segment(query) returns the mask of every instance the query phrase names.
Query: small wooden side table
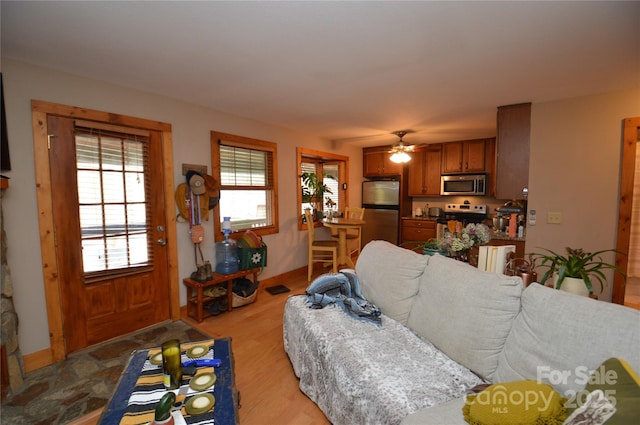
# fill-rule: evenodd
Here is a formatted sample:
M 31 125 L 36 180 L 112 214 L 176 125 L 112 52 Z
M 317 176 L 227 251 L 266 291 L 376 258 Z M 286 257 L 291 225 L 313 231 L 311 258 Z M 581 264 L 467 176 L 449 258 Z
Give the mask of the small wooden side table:
M 213 273 L 213 279 L 203 282 L 199 282 L 190 278 L 184 278 L 183 282 L 187 288 L 187 314 L 199 322 L 202 322 L 204 318 L 204 304 L 216 298 L 203 295 L 203 290 L 209 287 L 226 283 L 227 298 L 227 311 L 231 311 L 233 298 L 232 285 L 234 279 L 252 275 L 254 284 L 257 280 L 257 275 L 261 268 L 253 268 L 246 270 L 240 270 L 236 273 L 226 274 Z

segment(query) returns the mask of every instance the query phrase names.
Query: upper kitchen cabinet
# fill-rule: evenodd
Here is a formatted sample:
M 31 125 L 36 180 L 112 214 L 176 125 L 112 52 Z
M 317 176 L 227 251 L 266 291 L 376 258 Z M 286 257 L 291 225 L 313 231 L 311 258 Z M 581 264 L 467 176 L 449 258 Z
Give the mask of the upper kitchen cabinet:
M 409 163 L 408 168 L 408 195 L 417 197 L 422 196 L 440 196 L 442 152 L 442 144 L 433 144 L 419 149 L 411 154 L 412 159 Z
M 442 159 L 442 174 L 459 173 L 473 173 L 486 171 L 486 163 L 485 159 L 486 143 L 485 139 L 474 140 L 455 142 L 451 142 L 443 144 Z
M 531 103 L 518 104 L 498 107 L 497 116 L 497 148 L 495 194 L 496 199 L 521 199 L 526 198 L 526 193 L 528 189 L 529 159 Z
M 379 147 L 363 148 L 363 173 L 364 177 L 389 176 L 402 174 L 403 168 L 403 164 L 399 163 L 395 163 L 390 160 L 390 152 L 391 146 L 381 146 Z

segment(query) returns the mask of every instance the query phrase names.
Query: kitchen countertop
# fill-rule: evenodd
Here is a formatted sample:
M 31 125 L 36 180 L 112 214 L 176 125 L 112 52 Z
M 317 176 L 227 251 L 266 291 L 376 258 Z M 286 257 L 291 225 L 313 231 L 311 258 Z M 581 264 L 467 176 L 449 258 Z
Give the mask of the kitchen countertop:
M 491 231 L 491 239 L 499 240 L 514 241 L 518 241 L 525 242 L 527 238 L 523 237 L 514 237 L 512 238 L 505 234 L 500 232 L 496 232 L 492 230 Z
M 491 239 L 499 240 L 512 241 L 517 242 L 515 241 L 525 242 L 527 237 L 516 237 L 510 238 L 507 234 L 499 232 L 495 232 L 494 230 L 491 230 Z M 433 221 L 437 221 L 439 217 L 412 217 L 406 216 L 401 218 L 404 220 L 410 220 Z

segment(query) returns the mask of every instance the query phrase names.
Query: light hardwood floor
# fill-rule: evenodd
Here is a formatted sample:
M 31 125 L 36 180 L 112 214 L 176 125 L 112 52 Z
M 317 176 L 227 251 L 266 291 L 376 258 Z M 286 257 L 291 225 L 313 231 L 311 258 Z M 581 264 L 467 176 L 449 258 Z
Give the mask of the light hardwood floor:
M 268 425 L 272 424 L 313 425 L 329 424 L 328 420 L 315 404 L 299 390 L 299 384 L 287 355 L 284 351 L 282 333 L 284 304 L 289 295 L 303 294 L 308 285 L 305 268 L 287 276 L 262 282 L 255 302 L 235 309 L 217 316 L 207 318 L 201 323 L 183 316 L 184 321 L 214 337 L 231 337 L 235 368 L 236 386 L 240 393 L 240 402 L 239 417 L 241 425 Z M 95 425 L 100 417 L 101 409 L 74 421 L 71 425 Z M 291 292 L 271 296 L 264 288 L 277 284 L 287 285 Z
M 292 366 L 284 350 L 282 332 L 284 303 L 291 294 L 303 294 L 308 285 L 305 268 L 299 276 L 262 283 L 256 301 L 252 304 L 235 309 L 231 312 L 208 318 L 201 323 L 188 319 L 182 319 L 214 337 L 231 336 L 235 367 L 236 386 L 240 393 L 240 421 L 241 425 L 286 424 L 330 424 L 325 416 L 311 400 L 299 390 L 299 383 L 293 372 Z M 276 284 L 285 284 L 292 292 L 275 295 L 270 294 L 263 289 Z

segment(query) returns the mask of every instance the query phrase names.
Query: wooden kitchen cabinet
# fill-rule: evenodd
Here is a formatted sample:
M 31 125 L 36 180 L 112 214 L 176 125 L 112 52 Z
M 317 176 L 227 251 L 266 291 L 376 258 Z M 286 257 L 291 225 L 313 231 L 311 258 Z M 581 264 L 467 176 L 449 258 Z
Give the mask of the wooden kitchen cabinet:
M 401 220 L 401 243 L 404 248 L 411 249 L 424 244 L 428 240 L 436 237 L 436 220 L 417 219 L 405 218 Z M 409 242 L 417 242 L 415 243 L 407 243 Z
M 479 139 L 475 140 L 464 141 L 444 143 L 442 154 L 442 174 L 459 173 L 466 173 L 479 172 L 481 173 L 486 171 L 486 163 L 485 159 L 486 151 L 486 139 Z
M 408 196 L 440 196 L 442 152 L 442 144 L 434 144 L 421 149 L 417 150 L 411 154 L 412 159 L 408 164 Z
M 391 146 L 383 146 L 381 147 L 363 148 L 363 173 L 364 177 L 387 176 L 402 174 L 403 164 L 395 163 L 390 160 L 390 152 Z
M 497 148 L 495 194 L 496 199 L 523 199 L 527 197 L 523 191 L 528 188 L 530 146 L 530 131 L 531 103 L 526 103 L 499 107 L 497 113 Z

